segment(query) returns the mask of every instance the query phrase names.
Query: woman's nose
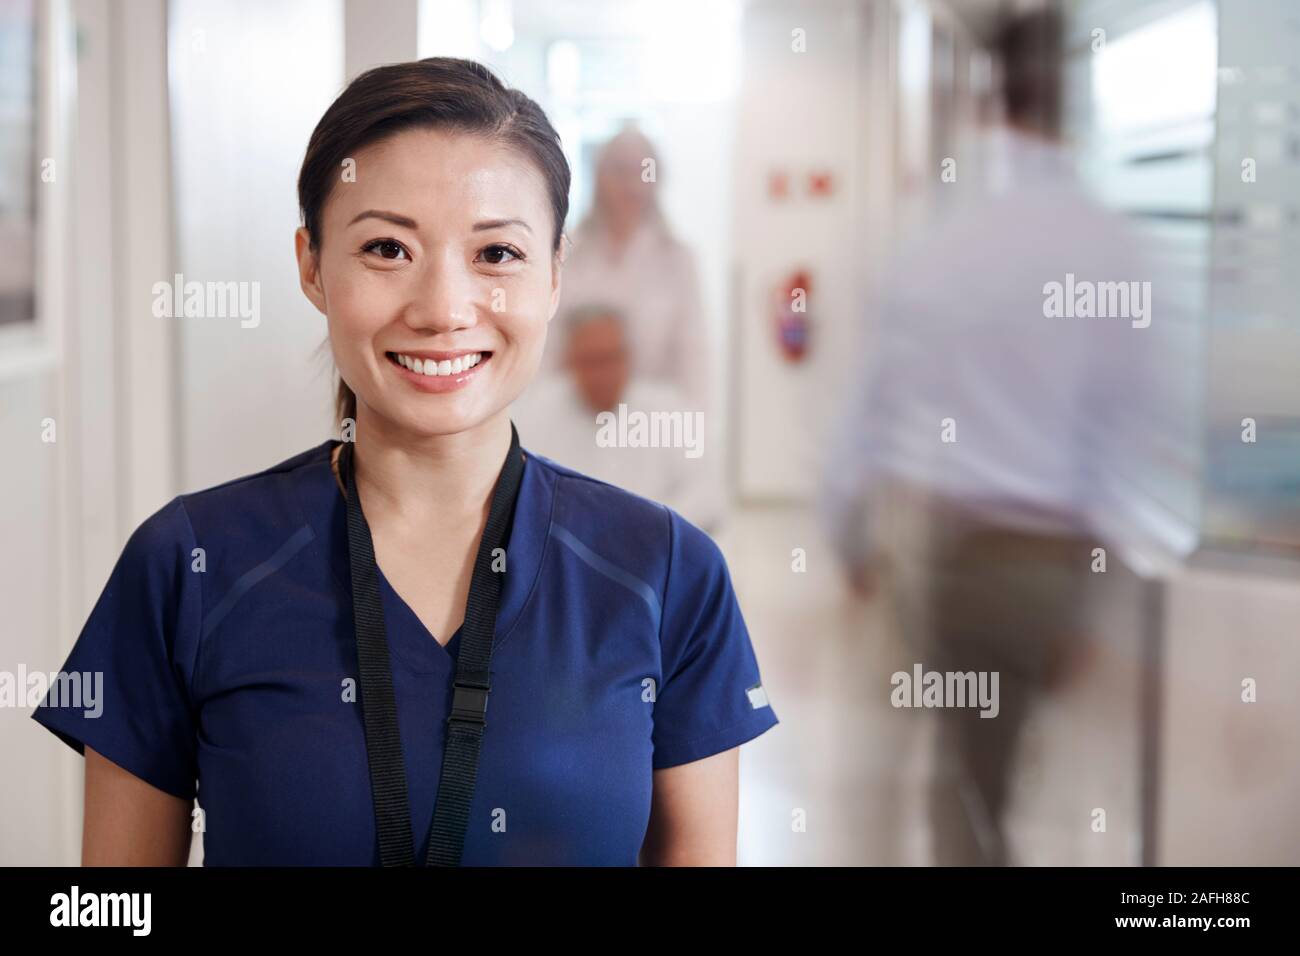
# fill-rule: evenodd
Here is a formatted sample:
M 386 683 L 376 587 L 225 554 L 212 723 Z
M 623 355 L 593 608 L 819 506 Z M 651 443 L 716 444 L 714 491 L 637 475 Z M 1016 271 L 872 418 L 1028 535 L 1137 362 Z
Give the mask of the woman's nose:
M 476 323 L 479 283 L 466 264 L 448 255 L 435 260 L 427 260 L 419 281 L 412 286 L 411 297 L 405 306 L 403 318 L 409 327 L 434 332 L 443 332 L 471 326 Z

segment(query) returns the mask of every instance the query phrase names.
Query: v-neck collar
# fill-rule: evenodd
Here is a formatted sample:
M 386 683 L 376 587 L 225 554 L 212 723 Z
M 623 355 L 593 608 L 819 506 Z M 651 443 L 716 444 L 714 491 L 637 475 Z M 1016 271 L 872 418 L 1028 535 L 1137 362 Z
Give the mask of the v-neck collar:
M 554 494 L 554 478 L 525 447 L 524 471 L 506 546 L 507 567 L 494 634 L 494 650 L 512 633 L 538 579 L 551 517 Z M 319 445 L 302 473 L 302 503 L 317 539 L 312 544 L 329 564 L 335 583 L 351 609 L 351 581 L 347 539 L 346 504 L 331 467 L 331 453 L 342 442 L 332 438 Z M 460 627 L 445 647 L 436 640 L 380 571 L 381 593 L 386 593 L 385 610 L 397 608 L 396 619 L 386 613 L 385 624 L 392 654 L 415 669 L 425 671 L 441 670 L 454 663 L 460 644 Z
M 376 570 L 382 597 L 386 598 L 385 606 L 396 607 L 427 644 L 431 644 L 436 650 L 440 650 L 452 660 L 456 661 L 463 623 L 457 627 L 449 641 L 445 644 L 438 641 L 411 606 L 392 585 L 385 575 L 381 567 L 376 562 Z

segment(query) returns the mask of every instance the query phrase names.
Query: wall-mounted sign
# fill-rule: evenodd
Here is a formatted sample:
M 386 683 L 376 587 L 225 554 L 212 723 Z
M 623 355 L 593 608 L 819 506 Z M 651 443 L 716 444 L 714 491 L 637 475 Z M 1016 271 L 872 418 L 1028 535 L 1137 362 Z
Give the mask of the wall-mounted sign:
M 767 194 L 770 201 L 784 201 L 792 197 L 793 189 L 792 182 L 798 182 L 802 188 L 800 195 L 807 198 L 820 199 L 832 196 L 835 191 L 835 177 L 831 171 L 823 169 L 813 169 L 801 174 L 792 175 L 790 171 L 780 168 L 774 168 L 767 174 Z

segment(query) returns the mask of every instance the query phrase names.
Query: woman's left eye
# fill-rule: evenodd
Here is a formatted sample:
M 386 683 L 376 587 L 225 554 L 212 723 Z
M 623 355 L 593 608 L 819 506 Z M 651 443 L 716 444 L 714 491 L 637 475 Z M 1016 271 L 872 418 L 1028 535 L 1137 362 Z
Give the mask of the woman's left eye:
M 508 255 L 515 259 L 523 261 L 524 257 L 518 250 L 511 246 L 502 244 L 495 244 L 486 248 L 483 254 L 489 257 L 487 260 L 490 264 L 498 265 L 510 260 L 492 257 L 502 254 Z
M 387 239 L 377 239 L 363 246 L 363 251 L 370 252 L 375 252 L 384 259 L 400 261 L 401 257 L 409 258 L 404 247 L 395 240 Z

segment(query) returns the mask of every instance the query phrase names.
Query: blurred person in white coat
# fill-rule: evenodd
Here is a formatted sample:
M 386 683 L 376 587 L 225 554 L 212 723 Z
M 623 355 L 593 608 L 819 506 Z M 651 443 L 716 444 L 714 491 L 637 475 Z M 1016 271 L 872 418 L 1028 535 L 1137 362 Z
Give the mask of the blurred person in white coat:
M 616 308 L 595 304 L 568 311 L 560 325 L 561 337 L 552 345 L 562 347 L 561 373 L 536 382 L 512 410 L 512 418 L 530 438 L 530 448 L 560 464 L 671 507 L 695 525 L 712 534 L 717 528 L 720 513 L 714 484 L 706 470 L 710 450 L 701 412 L 691 408 L 683 392 L 674 382 L 632 375 L 633 360 L 626 321 Z M 660 438 L 681 443 L 657 448 L 619 440 L 621 423 L 640 417 L 643 424 L 658 412 Z M 653 428 L 647 428 L 645 439 L 652 437 Z M 623 437 L 633 432 L 623 427 Z
M 899 253 L 881 290 L 870 364 L 865 364 L 831 452 L 821 497 L 825 523 L 852 583 L 869 594 L 886 568 L 904 633 L 924 671 L 998 676 L 996 699 L 989 708 L 940 706 L 935 769 L 929 804 L 936 863 L 997 865 L 1014 862 L 1004 830 L 1016 747 L 1029 707 L 1070 676 L 1086 646 L 1086 609 L 1100 580 L 1097 548 L 1109 549 L 1110 578 L 1128 565 L 1174 565 L 1195 547 L 1196 418 L 1193 414 L 1197 363 L 1195 327 L 1150 265 L 1151 257 L 1128 223 L 1093 202 L 1076 182 L 1059 138 L 1059 19 L 1048 10 L 1017 17 L 1000 33 L 1005 119 L 986 137 L 981 162 L 959 159 L 958 192 L 957 204 Z M 1126 315 L 1089 314 L 1084 290 L 1114 292 Z M 915 707 L 915 688 L 900 705 Z
M 698 408 L 704 409 L 710 398 L 707 379 L 709 346 L 698 271 L 691 251 L 673 235 L 657 200 L 658 180 L 662 172 L 654 146 L 642 133 L 629 126 L 613 137 L 602 149 L 597 160 L 594 200 L 590 211 L 574 232 L 573 243 L 565 262 L 563 301 L 566 311 L 594 305 L 615 307 L 624 318 L 632 363 L 632 378 L 672 383 Z M 560 372 L 563 361 L 564 319 L 558 316 L 551 334 L 555 341 L 544 353 L 543 371 Z

